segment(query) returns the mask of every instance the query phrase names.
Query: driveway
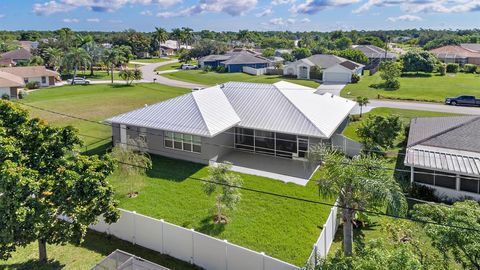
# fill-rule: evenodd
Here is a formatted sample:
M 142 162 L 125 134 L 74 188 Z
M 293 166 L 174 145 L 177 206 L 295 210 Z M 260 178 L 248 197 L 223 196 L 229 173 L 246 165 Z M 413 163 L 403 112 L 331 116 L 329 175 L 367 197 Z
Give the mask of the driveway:
M 320 94 L 329 93 L 339 96 L 341 91 L 346 85 L 345 83 L 322 83 L 317 89 L 316 93 Z
M 199 84 L 192 83 L 175 80 L 160 76 L 156 74 L 155 69 L 161 66 L 167 65 L 178 62 L 176 58 L 174 60 L 157 63 L 150 64 L 141 66 L 140 69 L 143 75 L 143 80 L 149 82 L 154 82 L 154 78 L 157 83 L 158 83 L 176 87 L 186 88 L 207 87 L 207 86 Z M 173 71 L 164 72 L 164 71 L 160 73 L 168 73 Z
M 434 103 L 413 102 L 399 101 L 373 100 L 370 100 L 369 106 L 378 107 L 383 107 L 405 109 L 430 111 L 452 113 L 463 114 L 476 115 L 480 115 L 480 107 L 470 107 L 454 106 L 450 106 L 442 104 Z

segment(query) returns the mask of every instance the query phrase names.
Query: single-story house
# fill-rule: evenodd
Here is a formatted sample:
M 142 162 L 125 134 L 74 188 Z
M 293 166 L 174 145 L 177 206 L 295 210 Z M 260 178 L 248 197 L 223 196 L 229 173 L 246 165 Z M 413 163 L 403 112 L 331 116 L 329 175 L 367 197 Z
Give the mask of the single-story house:
M 0 71 L 0 98 L 4 96 L 4 95 L 8 95 L 9 98 L 13 99 L 18 97 L 18 92 L 19 88 L 23 88 L 24 87 L 24 83 L 22 78 L 12 74 L 5 72 Z
M 437 56 L 440 60 L 446 63 L 457 63 L 461 66 L 464 66 L 466 64 L 473 64 L 480 65 L 480 52 L 474 51 L 466 48 L 462 46 L 453 45 L 450 45 L 430 50 L 430 52 Z
M 460 44 L 460 46 L 468 50 L 476 52 L 480 52 L 480 44 L 478 43 L 464 43 Z
M 59 80 L 59 75 L 57 72 L 50 70 L 43 66 L 27 66 L 23 67 L 12 67 L 0 68 L 0 71 L 12 74 L 22 78 L 25 84 L 32 82 L 38 82 L 41 88 L 42 87 L 54 86 L 56 80 Z
M 366 65 L 365 69 L 372 69 L 378 67 L 382 60 L 383 61 L 392 61 L 396 59 L 397 58 L 396 54 L 387 51 L 387 52 L 383 49 L 379 47 L 372 45 L 353 45 L 352 48 L 361 51 L 366 55 L 369 60 L 367 64 Z
M 225 155 L 238 152 L 256 154 L 271 157 L 280 157 L 283 161 L 304 163 L 311 145 L 322 142 L 329 143 L 334 135 L 341 134 L 348 121 L 348 117 L 356 102 L 329 94 L 317 94 L 314 89 L 282 81 L 274 84 L 231 82 L 196 91 L 110 118 L 106 121 L 112 124 L 113 144 L 127 143 L 130 138 L 144 137 L 149 153 L 206 164 L 220 160 Z
M 222 55 L 212 55 L 206 56 L 200 59 L 199 62 L 200 67 L 209 66 L 213 68 L 220 66 L 224 66 L 227 72 L 242 72 L 244 67 L 249 67 L 257 69 L 269 67 L 272 63 L 271 61 L 265 58 L 260 56 L 253 53 L 242 50 L 238 52 L 230 52 L 226 54 Z
M 193 47 L 182 44 L 179 45 L 177 41 L 173 40 L 168 40 L 163 43 L 160 43 L 161 51 L 162 55 L 171 56 L 171 55 L 175 55 L 178 49 L 181 48 L 190 50 Z
M 8 61 L 13 62 L 17 64 L 21 63 L 26 64 L 29 62 L 32 57 L 32 55 L 29 50 L 26 49 L 22 47 L 15 50 L 4 53 L 0 55 L 0 61 Z
M 452 199 L 465 197 L 469 197 L 480 200 L 480 116 L 453 116 L 451 117 L 429 117 L 412 119 L 409 134 L 405 160 L 405 165 L 411 167 L 411 181 L 416 183 L 434 188 L 438 196 L 444 196 Z
M 346 59 L 338 56 L 332 55 L 317 54 L 291 63 L 284 67 L 284 76 L 295 76 L 299 79 L 310 79 L 312 67 L 317 66 L 320 68 L 323 73 L 322 82 L 327 82 L 350 83 L 353 74 L 362 75 L 363 71 L 364 65 Z

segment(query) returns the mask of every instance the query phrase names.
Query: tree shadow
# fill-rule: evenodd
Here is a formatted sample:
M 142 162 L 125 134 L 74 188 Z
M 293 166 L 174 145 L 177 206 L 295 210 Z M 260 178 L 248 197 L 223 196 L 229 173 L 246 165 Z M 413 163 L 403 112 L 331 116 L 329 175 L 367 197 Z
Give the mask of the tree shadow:
M 95 144 L 93 148 L 92 148 L 89 146 L 85 146 L 83 154 L 88 155 L 97 155 L 101 156 L 107 153 L 112 147 L 112 142 L 110 141 L 106 141 L 105 143 L 99 144 Z
M 111 87 L 114 88 L 120 88 L 118 89 L 125 88 L 131 88 L 135 86 L 132 84 L 129 85 L 125 84 L 120 84 L 116 83 L 118 84 L 112 84 Z
M 401 74 L 401 77 L 410 78 L 428 78 L 434 76 L 434 74 L 433 73 L 417 72 L 406 72 Z
M 20 263 L 16 263 L 7 265 L 0 265 L 0 270 L 14 269 L 17 270 L 29 270 L 33 269 L 38 270 L 51 270 L 64 269 L 65 265 L 55 260 L 49 260 L 45 263 L 41 263 L 37 260 L 28 260 L 28 261 Z
M 222 233 L 225 229 L 226 224 L 215 224 L 214 221 L 214 215 L 210 215 L 201 220 L 201 226 L 197 228 L 198 231 L 206 234 L 212 236 L 217 236 Z
M 182 182 L 199 171 L 203 169 L 206 165 L 201 164 L 187 161 L 174 159 L 166 157 L 155 155 L 151 155 L 152 163 L 152 169 L 146 172 L 148 177 L 157 178 L 178 182 Z

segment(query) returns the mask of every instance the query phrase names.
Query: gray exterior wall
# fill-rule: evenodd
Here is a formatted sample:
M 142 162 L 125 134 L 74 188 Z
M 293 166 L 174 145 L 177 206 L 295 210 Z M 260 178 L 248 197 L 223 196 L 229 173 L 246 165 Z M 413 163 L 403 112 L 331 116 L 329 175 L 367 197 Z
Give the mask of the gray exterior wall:
M 234 146 L 234 140 L 233 129 L 227 131 L 228 133 L 223 133 L 211 138 L 201 137 L 201 153 L 190 152 L 166 148 L 164 145 L 164 130 L 147 129 L 146 141 L 149 149 L 148 152 L 152 154 L 160 155 L 172 158 L 186 160 L 203 164 L 209 164 L 210 161 L 216 161 L 218 157 L 232 150 Z M 112 124 L 112 136 L 114 145 L 120 143 L 121 138 L 120 131 L 120 124 Z M 140 131 L 140 127 L 129 126 L 127 129 L 127 138 L 135 138 L 139 136 Z

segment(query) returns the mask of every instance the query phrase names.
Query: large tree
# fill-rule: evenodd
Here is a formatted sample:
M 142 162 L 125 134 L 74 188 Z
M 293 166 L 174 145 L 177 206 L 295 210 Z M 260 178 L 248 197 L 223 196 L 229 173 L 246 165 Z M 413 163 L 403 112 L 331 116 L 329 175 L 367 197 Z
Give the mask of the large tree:
M 50 47 L 46 49 L 46 57 L 47 59 L 46 64 L 50 67 L 57 71 L 59 70 L 62 64 L 63 58 L 63 53 L 61 49 L 57 48 Z
M 324 147 L 317 147 L 323 154 L 323 163 L 321 171 L 321 179 L 318 181 L 319 191 L 322 197 L 338 197 L 337 203 L 342 213 L 343 233 L 343 242 L 344 254 L 351 257 L 353 246 L 353 222 L 357 209 L 365 209 L 373 211 L 383 211 L 386 209 L 387 213 L 397 215 L 402 215 L 406 213 L 407 205 L 405 198 L 399 185 L 393 178 L 389 171 L 383 168 L 387 166 L 384 161 L 372 156 L 357 156 L 352 159 L 335 150 L 324 149 Z
M 32 242 L 38 241 L 40 262 L 47 262 L 46 244 L 64 244 L 68 242 L 81 243 L 87 231 L 88 226 L 96 221 L 99 215 L 103 215 L 107 222 L 115 222 L 118 218 L 113 190 L 106 179 L 114 169 L 114 161 L 107 155 L 103 157 L 82 155 L 77 150 L 81 143 L 73 127 L 58 128 L 50 126 L 38 119 L 30 119 L 28 112 L 7 101 L 0 101 L 0 259 L 8 259 L 17 247 L 23 247 Z
M 439 61 L 436 56 L 431 53 L 427 51 L 413 50 L 414 51 L 409 51 L 401 57 L 403 64 L 403 71 L 408 72 L 427 72 L 429 73 L 434 71 Z
M 161 44 L 166 42 L 168 40 L 169 36 L 168 32 L 163 28 L 155 27 L 154 38 L 157 42 L 158 46 L 158 57 L 161 57 L 162 53 L 161 52 Z
M 442 204 L 418 204 L 414 206 L 413 217 L 429 222 L 444 224 L 444 226 L 429 223 L 425 223 L 424 226 L 426 233 L 432 241 L 432 245 L 444 255 L 447 259 L 451 256 L 466 269 L 480 269 L 480 206 L 479 202 L 473 201 L 454 202 L 453 206 Z M 457 227 L 463 227 L 464 229 Z
M 127 61 L 124 56 L 124 55 L 120 49 L 116 48 L 111 48 L 113 49 L 107 50 L 104 53 L 104 62 L 109 66 L 111 78 L 111 82 L 113 85 L 114 79 L 114 71 L 115 67 L 126 61 Z
M 66 65 L 74 70 L 73 77 L 74 79 L 77 75 L 77 74 L 79 67 L 86 66 L 90 64 L 91 63 L 91 59 L 87 52 L 82 48 L 73 48 L 65 55 L 64 60 Z M 72 85 L 74 84 L 74 80 L 72 78 Z
M 366 149 L 367 151 L 372 150 L 385 150 L 394 146 L 395 140 L 400 134 L 402 130 L 402 123 L 398 115 L 390 115 L 386 116 L 380 115 L 369 115 L 361 124 L 359 128 L 356 130 L 356 134 L 360 137 L 361 141 Z

